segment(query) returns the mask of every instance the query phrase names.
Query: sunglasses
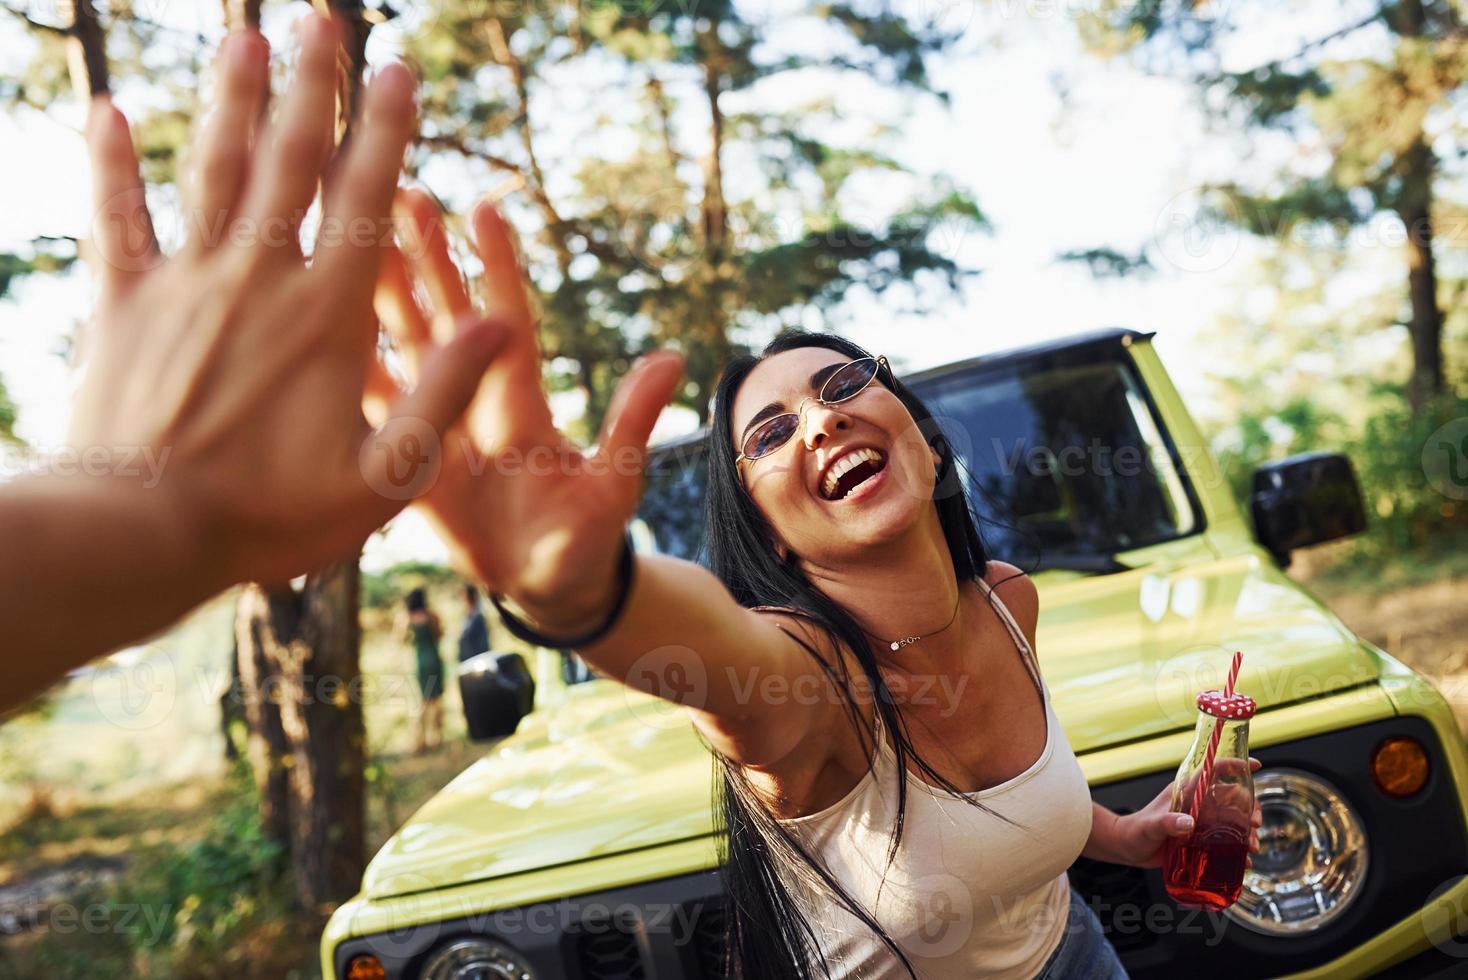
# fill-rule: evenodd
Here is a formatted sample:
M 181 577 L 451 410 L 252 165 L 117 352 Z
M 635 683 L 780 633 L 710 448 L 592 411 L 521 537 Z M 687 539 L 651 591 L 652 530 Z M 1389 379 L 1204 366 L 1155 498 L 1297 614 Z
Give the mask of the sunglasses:
M 843 365 L 827 378 L 816 397 L 803 399 L 796 412 L 777 415 L 762 422 L 744 437 L 736 464 L 770 455 L 788 442 L 799 430 L 806 403 L 813 400 L 822 405 L 831 405 L 849 400 L 866 389 L 878 375 L 880 369 L 886 368 L 890 374 L 890 366 L 884 356 L 860 358 Z

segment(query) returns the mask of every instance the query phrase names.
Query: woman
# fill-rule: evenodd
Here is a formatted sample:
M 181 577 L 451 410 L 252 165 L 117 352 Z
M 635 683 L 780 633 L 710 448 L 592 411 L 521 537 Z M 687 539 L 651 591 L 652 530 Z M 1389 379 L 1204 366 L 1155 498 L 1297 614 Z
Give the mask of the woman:
M 400 635 L 413 646 L 416 659 L 416 673 L 421 699 L 416 724 L 415 755 L 442 744 L 442 697 L 444 689 L 444 668 L 440 652 L 440 643 L 443 633 L 439 617 L 428 608 L 426 593 L 423 588 L 415 588 L 405 596 L 405 616 L 401 624 Z
M 667 556 L 629 554 L 622 530 L 638 504 L 644 441 L 681 375 L 677 359 L 655 354 L 634 367 L 615 395 L 595 453 L 582 454 L 554 429 L 541 387 L 534 321 L 508 228 L 493 207 L 482 205 L 471 215 L 491 310 L 509 334 L 426 501 L 442 532 L 491 592 L 514 600 L 506 625 L 546 646 L 572 647 L 605 675 L 685 705 L 720 763 L 722 811 L 727 827 L 731 973 L 744 977 L 1125 976 L 1095 917 L 1070 891 L 1064 871 L 1078 855 L 1146 867 L 1158 865 L 1167 836 L 1187 834 L 1191 820 L 1168 812 L 1169 789 L 1137 814 L 1119 816 L 1091 802 L 1083 776 L 1056 720 L 1032 650 L 1038 597 L 1020 570 L 989 559 L 967 507 L 953 452 L 921 402 L 865 351 L 835 337 L 791 335 L 728 367 L 715 399 L 709 468 L 709 543 L 712 571 Z M 413 261 L 389 252 L 379 290 L 379 313 L 413 362 L 417 344 L 453 336 L 455 322 L 475 322 L 469 298 L 449 256 L 434 203 L 423 193 L 408 192 L 400 209 L 415 226 Z M 415 299 L 415 276 L 436 308 L 425 313 Z

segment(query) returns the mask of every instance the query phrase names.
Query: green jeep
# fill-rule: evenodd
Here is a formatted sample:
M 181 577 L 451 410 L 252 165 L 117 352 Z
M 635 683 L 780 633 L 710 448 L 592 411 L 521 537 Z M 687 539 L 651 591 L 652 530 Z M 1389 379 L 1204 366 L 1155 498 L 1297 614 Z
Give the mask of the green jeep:
M 1232 650 L 1246 655 L 1240 688 L 1258 700 L 1251 745 L 1265 767 L 1255 779 L 1264 814 L 1260 845 L 1239 903 L 1222 914 L 1186 911 L 1168 900 L 1157 873 L 1081 860 L 1070 871 L 1075 889 L 1089 897 L 1132 976 L 1309 977 L 1468 975 L 1468 755 L 1448 705 L 1429 683 L 1351 631 L 1281 571 L 1293 549 L 1351 534 L 1364 526 L 1359 491 L 1345 458 L 1319 453 L 1267 464 L 1255 474 L 1251 519 L 1242 513 L 1145 334 L 1112 329 L 955 364 L 904 379 L 927 401 L 966 462 L 987 543 L 995 555 L 1031 570 L 1042 597 L 1038 648 L 1057 712 L 1099 802 L 1123 813 L 1150 801 L 1171 778 L 1192 737 L 1195 692 L 1221 684 Z M 540 650 L 536 702 L 515 733 L 455 779 L 403 826 L 371 861 L 358 894 L 335 913 L 322 936 L 322 966 L 326 978 L 661 980 L 720 977 L 722 925 L 711 759 L 678 709 L 592 675 L 572 656 Z M 702 535 L 704 440 L 697 436 L 657 449 L 635 534 L 639 547 L 698 558 Z

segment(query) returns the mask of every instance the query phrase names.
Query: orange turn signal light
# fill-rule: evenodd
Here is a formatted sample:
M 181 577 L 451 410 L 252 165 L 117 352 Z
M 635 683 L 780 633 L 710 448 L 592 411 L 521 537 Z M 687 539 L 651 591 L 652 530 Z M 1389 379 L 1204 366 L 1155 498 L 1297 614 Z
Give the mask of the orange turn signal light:
M 352 958 L 348 965 L 345 980 L 385 980 L 386 974 L 384 966 L 376 956 L 370 955 L 359 955 Z
M 1396 736 L 1385 739 L 1374 751 L 1371 758 L 1371 773 L 1374 782 L 1383 793 L 1398 798 L 1410 796 L 1421 790 L 1426 783 L 1429 775 L 1429 761 L 1426 751 L 1418 741 L 1408 737 Z

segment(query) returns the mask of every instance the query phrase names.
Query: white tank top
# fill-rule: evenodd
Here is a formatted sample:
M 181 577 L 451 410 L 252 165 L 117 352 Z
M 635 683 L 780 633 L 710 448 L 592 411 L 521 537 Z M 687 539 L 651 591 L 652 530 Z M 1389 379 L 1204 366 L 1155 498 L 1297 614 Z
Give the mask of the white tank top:
M 1070 899 L 1066 870 L 1080 854 L 1091 832 L 1092 804 L 1086 779 L 1055 715 L 1030 645 L 1002 601 L 981 581 L 1042 691 L 1048 733 L 1039 757 L 1025 771 L 995 786 L 965 795 L 995 812 L 987 813 L 908 772 L 905 823 L 901 845 L 889 867 L 887 860 L 897 809 L 896 759 L 877 714 L 876 753 L 871 769 L 842 800 L 816 813 L 782 821 L 902 949 L 920 980 L 957 980 L 978 977 L 1033 978 L 1063 937 Z M 909 975 L 900 961 L 870 928 L 834 900 L 793 880 L 790 887 L 818 938 L 832 977 L 838 980 L 902 980 Z

